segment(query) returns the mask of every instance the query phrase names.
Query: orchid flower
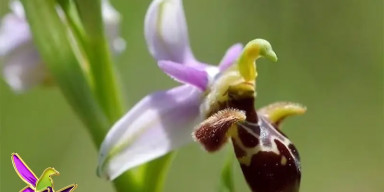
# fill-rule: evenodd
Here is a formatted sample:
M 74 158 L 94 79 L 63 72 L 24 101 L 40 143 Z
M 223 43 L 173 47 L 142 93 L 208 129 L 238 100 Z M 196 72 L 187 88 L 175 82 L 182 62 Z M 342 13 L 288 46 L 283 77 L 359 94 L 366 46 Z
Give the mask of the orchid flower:
M 99 167 L 98 172 L 100 176 L 110 179 L 114 179 L 127 170 L 157 158 L 192 141 L 191 134 L 194 128 L 203 118 L 200 108 L 205 94 L 215 77 L 230 66 L 235 61 L 242 50 L 242 44 L 236 44 L 228 49 L 218 67 L 203 63 L 195 59 L 190 47 L 186 21 L 181 0 L 154 0 L 149 7 L 145 19 L 145 36 L 150 53 L 158 62 L 158 66 L 167 74 L 184 85 L 167 90 L 156 92 L 145 96 L 112 127 L 102 143 L 99 158 Z
M 232 67 L 216 78 L 212 91 L 208 93 L 207 98 L 209 110 L 205 119 L 195 130 L 193 134 L 194 139 L 201 144 L 209 152 L 214 152 L 219 150 L 228 140 L 232 141 L 234 152 L 242 170 L 245 178 L 252 192 L 278 192 L 298 192 L 299 190 L 301 175 L 301 166 L 299 154 L 296 148 L 286 135 L 281 132 L 281 122 L 288 116 L 303 114 L 307 109 L 300 104 L 285 102 L 279 102 L 265 107 L 258 111 L 255 109 L 254 104 L 256 98 L 255 81 L 257 74 L 255 62 L 258 58 L 263 57 L 269 58 L 273 60 L 277 59 L 268 42 L 261 39 L 255 39 L 246 45 L 241 55 Z
M 244 48 L 239 44 L 232 46 L 226 53 L 218 66 L 209 65 L 196 60 L 192 52 L 189 43 L 186 23 L 181 0 L 154 0 L 148 9 L 145 20 L 145 35 L 150 53 L 158 61 L 158 65 L 163 72 L 183 85 L 164 91 L 155 92 L 144 97 L 113 126 L 102 143 L 99 158 L 98 174 L 108 179 L 114 179 L 124 172 L 130 169 L 159 157 L 190 142 L 194 139 L 202 144 L 206 150 L 212 152 L 217 150 L 230 138 L 237 139 L 244 143 L 249 142 L 257 149 L 249 149 L 241 145 L 234 145 L 239 162 L 246 164 L 242 168 L 246 179 L 253 191 L 257 191 L 261 188 L 270 189 L 271 184 L 261 186 L 257 179 L 265 179 L 265 176 L 258 177 L 254 175 L 259 167 L 258 163 L 252 164 L 252 157 L 259 148 L 251 143 L 261 136 L 254 135 L 238 137 L 237 131 L 241 129 L 231 128 L 241 123 L 244 127 L 249 126 L 248 121 L 256 127 L 257 117 L 253 102 L 255 95 L 255 81 L 257 74 L 255 62 L 261 56 L 276 62 L 277 57 L 270 44 L 266 40 L 256 39 L 248 43 Z M 276 137 L 285 145 L 291 144 L 273 125 L 279 125 L 282 119 L 289 115 L 302 114 L 306 109 L 297 104 L 289 103 L 277 103 L 259 111 L 263 132 L 271 136 L 263 136 L 265 142 L 269 142 Z M 296 190 L 300 179 L 300 170 L 298 162 L 298 156 L 294 153 L 283 151 L 288 163 L 292 168 L 287 176 L 290 180 L 288 184 L 283 179 L 281 184 L 276 186 L 277 189 L 288 186 L 287 190 L 292 189 Z M 266 144 L 265 150 L 275 150 L 275 145 Z M 243 155 L 236 151 L 236 147 L 245 151 Z M 240 99 L 249 98 L 245 103 Z
M 3 64 L 3 75 L 5 80 L 14 91 L 19 92 L 25 91 L 37 85 L 48 85 L 52 84 L 52 78 L 49 72 L 43 62 L 33 42 L 30 29 L 24 13 L 24 10 L 20 2 L 15 0 L 10 2 L 10 8 L 11 12 L 4 16 L 0 28 L 0 59 Z M 111 6 L 107 0 L 102 0 L 102 13 L 106 31 L 112 50 L 116 52 L 120 52 L 124 50 L 125 46 L 125 41 L 119 37 L 119 28 L 120 16 L 118 12 Z

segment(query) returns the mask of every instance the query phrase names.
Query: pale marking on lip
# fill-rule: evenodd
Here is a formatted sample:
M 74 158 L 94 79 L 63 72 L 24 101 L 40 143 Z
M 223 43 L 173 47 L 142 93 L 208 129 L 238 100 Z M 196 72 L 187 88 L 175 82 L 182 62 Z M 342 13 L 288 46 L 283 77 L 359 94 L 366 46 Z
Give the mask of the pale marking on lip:
M 281 159 L 281 160 L 280 164 L 284 166 L 285 166 L 287 162 L 287 158 L 283 155 Z
M 250 166 L 253 155 L 255 155 L 261 151 L 268 152 L 272 152 L 280 156 L 280 152 L 274 140 L 278 140 L 289 149 L 290 141 L 280 133 L 274 129 L 270 129 L 268 133 L 265 129 L 260 129 L 260 135 L 255 134 L 250 128 L 243 124 L 239 124 L 235 132 L 231 135 L 236 145 L 245 152 L 245 156 L 238 158 L 238 161 L 242 164 L 247 165 L 245 166 Z M 242 128 L 254 137 L 258 139 L 259 143 L 256 147 L 246 147 L 241 140 L 238 135 L 237 129 Z M 253 126 L 257 126 L 261 127 L 261 123 L 266 123 L 268 126 L 273 127 L 267 120 L 261 120 L 257 123 L 253 123 L 247 122 L 244 123 Z M 283 155 L 280 163 L 285 166 L 287 162 L 287 158 Z M 267 137 L 270 142 L 270 146 L 266 145 L 266 141 Z M 295 157 L 293 153 L 289 150 L 288 150 L 292 157 Z

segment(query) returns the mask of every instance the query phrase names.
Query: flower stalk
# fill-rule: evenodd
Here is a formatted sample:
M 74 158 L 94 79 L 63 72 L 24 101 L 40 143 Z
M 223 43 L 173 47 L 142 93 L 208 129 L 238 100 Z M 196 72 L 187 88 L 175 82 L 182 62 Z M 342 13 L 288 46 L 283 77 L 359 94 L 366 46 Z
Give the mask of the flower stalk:
M 78 0 L 75 1 L 78 13 L 86 34 L 85 39 L 86 45 L 85 49 L 89 60 L 91 64 L 90 66 L 90 70 L 93 87 L 92 87 L 98 101 L 105 112 L 111 124 L 115 122 L 123 114 L 122 103 L 113 66 L 112 61 L 105 34 L 102 20 L 101 1 L 99 0 Z
M 81 25 L 74 19 L 76 15 L 70 13 L 71 9 L 67 3 L 63 1 L 61 3 L 69 25 L 60 19 L 56 9 L 56 5 L 54 0 L 38 0 L 34 1 L 24 0 L 22 1 L 34 40 L 42 57 L 66 98 L 75 111 L 81 118 L 87 127 L 96 146 L 99 147 L 109 127 L 122 113 L 122 107 L 116 82 L 111 60 L 102 25 L 100 3 L 88 2 L 92 6 L 87 8 L 88 12 L 79 12 L 82 19 Z M 137 184 L 135 183 L 131 173 L 122 174 L 121 178 L 114 183 L 117 191 L 137 191 Z M 83 26 L 88 36 L 83 36 L 81 31 Z M 79 3 L 79 7 L 84 7 L 84 3 Z M 96 12 L 96 19 L 92 17 Z M 91 68 L 88 74 L 87 67 Z M 84 48 L 85 52 L 79 51 Z M 68 25 L 72 30 L 68 30 Z M 76 39 L 71 39 L 74 35 Z M 85 9 L 79 8 L 80 11 Z
M 51 72 L 68 101 L 87 126 L 94 142 L 97 146 L 101 142 L 109 126 L 109 123 L 102 110 L 94 98 L 93 93 L 86 77 L 86 75 L 82 69 L 79 59 L 74 52 L 73 45 L 65 25 L 61 21 L 56 11 L 54 0 L 35 0 L 37 1 L 22 0 L 25 11 L 32 33 L 35 43 L 43 59 L 46 63 L 48 68 Z
M 218 191 L 219 192 L 235 192 L 235 188 L 233 174 L 233 167 L 234 157 L 232 153 L 232 151 L 230 151 L 222 169 L 219 186 Z

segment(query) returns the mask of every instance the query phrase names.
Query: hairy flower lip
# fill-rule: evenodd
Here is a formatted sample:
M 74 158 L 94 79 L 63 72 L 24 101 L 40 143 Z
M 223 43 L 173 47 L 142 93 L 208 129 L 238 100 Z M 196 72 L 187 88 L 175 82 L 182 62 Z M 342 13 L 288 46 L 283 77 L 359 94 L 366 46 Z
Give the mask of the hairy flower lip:
M 149 51 L 156 60 L 168 60 L 179 63 L 187 64 L 195 61 L 195 59 L 189 45 L 188 31 L 182 2 L 181 0 L 153 0 L 149 7 L 145 17 L 145 36 Z

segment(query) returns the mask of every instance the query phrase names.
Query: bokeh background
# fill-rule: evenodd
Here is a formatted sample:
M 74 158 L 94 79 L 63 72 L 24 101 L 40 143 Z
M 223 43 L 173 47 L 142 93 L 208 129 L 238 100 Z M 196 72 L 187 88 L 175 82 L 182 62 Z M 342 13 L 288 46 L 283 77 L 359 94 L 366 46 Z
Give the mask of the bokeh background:
M 259 60 L 258 65 L 259 75 L 257 81 L 258 96 L 256 105 L 260 107 L 275 101 L 293 101 L 305 104 L 309 111 L 303 116 L 288 119 L 284 125 L 283 130 L 297 146 L 302 158 L 303 174 L 301 192 L 384 192 L 384 124 L 383 33 L 383 0 L 355 0 L 341 1 L 327 0 L 317 1 L 297 0 L 293 1 L 279 0 L 185 0 L 184 5 L 188 23 L 192 49 L 199 60 L 209 63 L 217 64 L 229 46 L 237 42 L 245 43 L 255 38 L 264 38 L 270 41 L 279 57 L 279 63 L 274 63 L 264 60 Z M 23 94 L 15 95 L 2 79 L 0 83 L 1 103 L 1 117 L 0 140 L 1 151 L 0 164 L 0 191 L 18 191 L 25 185 L 14 172 L 10 158 L 11 152 L 18 152 L 36 173 L 40 173 L 48 166 L 54 166 L 62 174 L 55 178 L 55 185 L 59 187 L 75 182 L 79 185 L 77 191 L 112 191 L 112 184 L 96 177 L 97 152 L 82 124 L 72 111 L 57 88 L 36 88 Z M 127 50 L 116 59 L 116 66 L 125 95 L 127 110 L 143 96 L 155 90 L 167 89 L 177 84 L 159 70 L 147 50 L 143 34 L 143 19 L 150 0 L 113 0 L 112 2 L 123 17 L 122 27 L 122 36 L 127 40 Z M 194 143 L 179 150 L 169 173 L 165 188 L 166 192 L 180 191 L 187 192 L 213 192 L 217 187 L 220 170 L 229 148 L 215 154 L 209 154 L 202 150 L 200 146 Z M 235 175 L 237 191 L 249 191 L 243 179 L 239 168 L 236 164 Z M 1 15 L 7 13 L 7 1 L 1 0 Z

